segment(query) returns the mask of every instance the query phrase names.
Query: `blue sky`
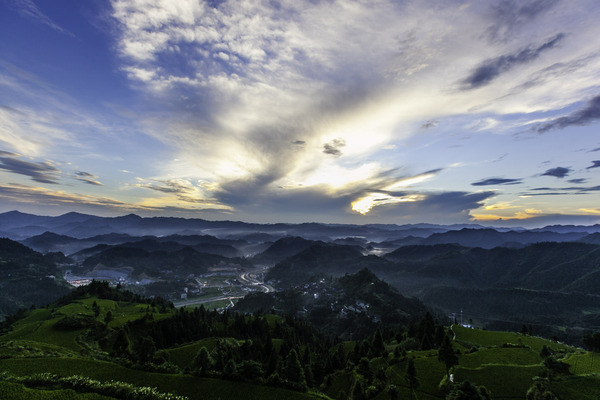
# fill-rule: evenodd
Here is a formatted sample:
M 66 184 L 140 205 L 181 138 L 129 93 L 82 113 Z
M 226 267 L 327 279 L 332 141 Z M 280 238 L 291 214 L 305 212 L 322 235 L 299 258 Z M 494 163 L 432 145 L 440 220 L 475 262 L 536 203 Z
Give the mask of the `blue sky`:
M 154 0 L 74 1 L 0 0 L 0 212 L 14 210 L 50 215 L 74 211 L 105 215 L 173 216 L 267 222 L 406 223 L 480 223 L 485 225 L 540 226 L 556 223 L 594 224 L 600 221 L 600 53 L 600 7 L 595 0 L 472 1 L 242 1 Z

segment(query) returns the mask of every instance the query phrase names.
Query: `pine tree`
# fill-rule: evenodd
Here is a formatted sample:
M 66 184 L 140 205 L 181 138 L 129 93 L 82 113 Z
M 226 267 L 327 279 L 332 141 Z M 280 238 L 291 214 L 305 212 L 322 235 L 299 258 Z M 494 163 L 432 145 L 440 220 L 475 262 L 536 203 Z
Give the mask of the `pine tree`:
M 212 369 L 214 362 L 208 351 L 206 347 L 202 346 L 193 361 L 192 368 L 201 374 L 205 374 Z
M 452 367 L 458 364 L 458 357 L 455 352 L 450 341 L 449 337 L 446 335 L 443 340 L 442 344 L 438 351 L 438 360 L 444 363 L 446 369 L 447 375 L 449 378 L 449 372 Z
M 371 347 L 372 355 L 376 357 L 381 356 L 383 356 L 386 352 L 385 346 L 382 334 L 379 328 L 378 328 L 375 333 L 373 337 L 373 339 L 371 343 Z
M 293 348 L 287 356 L 285 362 L 282 372 L 282 379 L 291 383 L 293 387 L 306 390 L 306 380 L 303 369 L 298 358 L 297 352 Z
M 417 374 L 413 358 L 409 358 L 407 364 L 405 375 L 405 379 L 409 385 L 410 391 L 410 399 L 412 400 L 413 392 L 416 388 L 418 388 L 420 383 L 418 377 L 417 379 Z

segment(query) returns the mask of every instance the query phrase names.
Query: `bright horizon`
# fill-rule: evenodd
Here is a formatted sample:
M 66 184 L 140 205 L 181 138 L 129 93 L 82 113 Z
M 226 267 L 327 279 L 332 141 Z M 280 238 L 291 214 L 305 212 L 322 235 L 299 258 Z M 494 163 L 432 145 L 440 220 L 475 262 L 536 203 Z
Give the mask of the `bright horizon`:
M 0 213 L 13 210 L 40 215 L 60 215 L 71 211 L 102 216 L 166 216 L 265 223 L 285 222 L 466 224 L 535 227 L 553 224 L 591 225 L 600 222 L 600 139 L 597 134 L 600 118 L 600 6 L 594 1 L 456 1 L 420 2 L 296 1 L 292 2 L 157 0 L 79 2 L 72 0 L 8 0 L 0 4 Z

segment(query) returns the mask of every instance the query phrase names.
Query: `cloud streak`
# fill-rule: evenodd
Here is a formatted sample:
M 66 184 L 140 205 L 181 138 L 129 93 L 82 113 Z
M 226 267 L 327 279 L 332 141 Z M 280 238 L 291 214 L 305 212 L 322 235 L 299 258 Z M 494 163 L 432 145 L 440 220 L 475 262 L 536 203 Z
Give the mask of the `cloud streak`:
M 515 53 L 507 54 L 487 60 L 480 65 L 467 77 L 462 82 L 462 86 L 463 90 L 468 90 L 480 88 L 490 83 L 501 75 L 520 65 L 529 63 L 538 58 L 542 53 L 551 49 L 557 45 L 565 36 L 562 32 L 541 45 L 536 47 L 530 46 Z
M 60 26 L 40 10 L 35 3 L 31 0 L 15 0 L 8 3 L 23 17 L 40 24 L 45 25 L 54 30 L 72 37 L 77 38 L 72 33 L 65 29 Z
M 58 180 L 60 172 L 52 163 L 46 161 L 37 163 L 24 161 L 20 159 L 12 157 L 0 157 L 0 169 L 13 173 L 28 176 L 34 181 L 41 183 L 54 184 L 59 184 Z
M 522 179 L 499 178 L 487 178 L 489 179 L 485 179 L 475 182 L 471 183 L 471 185 L 476 186 L 482 186 L 503 185 L 511 185 L 518 184 L 522 183 Z
M 558 129 L 563 129 L 570 126 L 580 126 L 589 124 L 600 119 L 600 96 L 596 96 L 587 102 L 584 108 L 569 115 L 554 119 L 549 122 L 538 125 L 534 128 L 538 133 L 544 133 L 551 130 Z

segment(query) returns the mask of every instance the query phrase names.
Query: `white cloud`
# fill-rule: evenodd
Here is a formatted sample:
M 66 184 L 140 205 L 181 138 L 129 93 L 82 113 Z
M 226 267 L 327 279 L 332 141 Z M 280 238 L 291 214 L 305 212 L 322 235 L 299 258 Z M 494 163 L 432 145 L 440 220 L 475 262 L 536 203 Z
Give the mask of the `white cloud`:
M 509 16 L 494 11 L 495 2 L 481 2 L 471 5 L 440 1 L 432 3 L 382 1 L 372 2 L 327 2 L 295 1 L 273 7 L 262 1 L 223 1 L 214 7 L 202 1 L 113 0 L 113 17 L 121 24 L 118 39 L 124 70 L 133 82 L 141 83 L 147 92 L 166 96 L 173 113 L 170 117 L 149 115 L 145 119 L 146 131 L 177 149 L 186 165 L 185 176 L 206 180 L 224 188 L 241 179 L 254 183 L 253 191 L 272 191 L 278 188 L 329 184 L 333 188 L 376 179 L 381 170 L 403 167 L 402 159 L 389 166 L 375 162 L 381 149 L 399 149 L 406 140 L 417 134 L 425 121 L 474 116 L 480 122 L 465 129 L 483 134 L 504 128 L 503 119 L 507 114 L 540 112 L 559 109 L 577 101 L 600 84 L 596 71 L 600 65 L 598 42 L 590 38 L 600 33 L 596 23 L 599 12 L 590 0 L 574 4 L 550 3 L 533 13 L 516 10 Z M 529 46 L 536 48 L 561 32 L 565 37 L 555 46 L 498 74 L 493 81 L 469 90 L 461 90 L 460 83 L 486 61 L 521 51 Z M 339 139 L 346 143 L 336 159 L 323 153 L 323 146 Z M 165 179 L 181 176 L 182 168 L 165 172 Z M 527 114 L 512 126 L 527 124 Z M 299 140 L 304 142 L 302 147 L 292 145 Z M 361 169 L 360 164 L 378 167 Z

